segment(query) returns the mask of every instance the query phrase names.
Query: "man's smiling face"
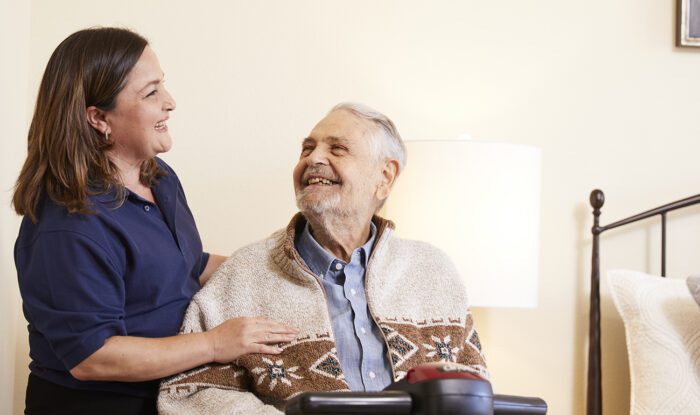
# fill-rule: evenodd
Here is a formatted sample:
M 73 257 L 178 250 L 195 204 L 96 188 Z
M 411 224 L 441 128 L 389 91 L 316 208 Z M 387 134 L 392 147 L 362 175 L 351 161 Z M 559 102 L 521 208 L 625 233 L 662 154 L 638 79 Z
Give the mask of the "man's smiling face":
M 372 152 L 370 144 L 375 126 L 371 122 L 356 116 L 347 110 L 337 110 L 330 113 L 315 126 L 308 137 L 303 140 L 301 153 L 299 161 L 293 172 L 293 178 L 298 207 L 303 213 L 321 215 L 330 211 L 344 216 L 353 215 L 371 215 L 377 208 L 376 188 L 381 180 L 381 169 Z

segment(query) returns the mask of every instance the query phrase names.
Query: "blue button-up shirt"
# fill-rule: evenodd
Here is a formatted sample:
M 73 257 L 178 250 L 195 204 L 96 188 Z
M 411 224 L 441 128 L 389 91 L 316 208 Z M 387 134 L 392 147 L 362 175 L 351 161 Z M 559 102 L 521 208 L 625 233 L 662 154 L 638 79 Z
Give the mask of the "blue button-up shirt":
M 209 255 L 203 251 L 200 237 L 180 183 L 174 171 L 161 160 L 155 159 L 166 174 L 151 188 L 158 204 L 152 203 L 130 192 L 122 205 L 114 205 L 115 193 L 88 196 L 95 214 L 69 214 L 65 208 L 44 197 L 38 212 L 39 220 L 36 224 L 24 217 L 15 248 L 15 259 L 24 312 L 28 325 L 32 373 L 53 383 L 72 388 L 108 391 L 143 396 L 154 396 L 159 382 L 90 382 L 77 380 L 70 375 L 70 370 L 101 347 L 111 336 L 165 337 L 177 334 L 185 311 L 193 295 L 199 288 L 198 277 L 205 268 Z
M 295 241 L 296 248 L 308 267 L 320 280 L 325 291 L 328 310 L 330 315 L 340 364 L 350 389 L 354 391 L 375 391 L 382 390 L 392 382 L 391 368 L 387 357 L 387 349 L 380 330 L 374 322 L 368 308 L 365 292 L 365 270 L 375 239 L 377 230 L 375 225 L 371 223 L 370 239 L 362 246 L 354 250 L 348 263 L 336 258 L 322 247 L 313 237 L 308 222 Z

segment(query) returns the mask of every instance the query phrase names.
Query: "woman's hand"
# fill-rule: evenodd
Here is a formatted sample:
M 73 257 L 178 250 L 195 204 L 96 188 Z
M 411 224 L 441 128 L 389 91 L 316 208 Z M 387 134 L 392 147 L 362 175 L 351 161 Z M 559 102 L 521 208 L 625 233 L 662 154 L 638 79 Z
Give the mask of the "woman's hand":
M 264 317 L 241 317 L 228 320 L 205 333 L 209 338 L 211 345 L 212 356 L 211 360 L 220 363 L 228 363 L 243 355 L 251 353 L 278 354 L 283 350 L 277 344 L 293 341 L 300 330 L 282 324 Z

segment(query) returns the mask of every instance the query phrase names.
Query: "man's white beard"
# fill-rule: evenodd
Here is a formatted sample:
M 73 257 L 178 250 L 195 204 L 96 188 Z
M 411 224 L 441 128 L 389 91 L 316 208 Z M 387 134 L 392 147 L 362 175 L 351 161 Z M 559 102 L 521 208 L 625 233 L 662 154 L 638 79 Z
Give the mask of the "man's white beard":
M 308 199 L 302 190 L 296 194 L 296 198 L 297 206 L 301 212 L 320 216 L 327 214 L 343 215 L 344 211 L 339 207 L 341 199 L 340 194 L 336 193 L 317 202 L 313 202 Z

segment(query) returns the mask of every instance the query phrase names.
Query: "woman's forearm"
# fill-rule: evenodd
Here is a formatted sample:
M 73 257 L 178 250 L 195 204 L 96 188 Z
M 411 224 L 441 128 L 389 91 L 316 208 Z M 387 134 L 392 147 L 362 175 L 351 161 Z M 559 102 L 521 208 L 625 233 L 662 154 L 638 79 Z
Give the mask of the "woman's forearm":
M 101 348 L 79 364 L 70 370 L 71 375 L 80 380 L 144 381 L 158 379 L 181 372 L 200 365 L 214 361 L 214 353 L 213 344 L 208 337 L 208 333 L 192 333 L 183 335 L 163 338 L 147 338 L 127 336 L 116 336 L 109 338 Z
M 278 354 L 283 350 L 276 345 L 292 341 L 299 330 L 263 317 L 240 317 L 227 320 L 208 331 L 161 338 L 148 338 L 128 336 L 114 336 L 107 339 L 101 348 L 70 370 L 71 375 L 79 380 L 106 380 L 131 382 L 153 380 L 176 374 L 210 362 L 228 363 L 245 354 L 254 353 Z

